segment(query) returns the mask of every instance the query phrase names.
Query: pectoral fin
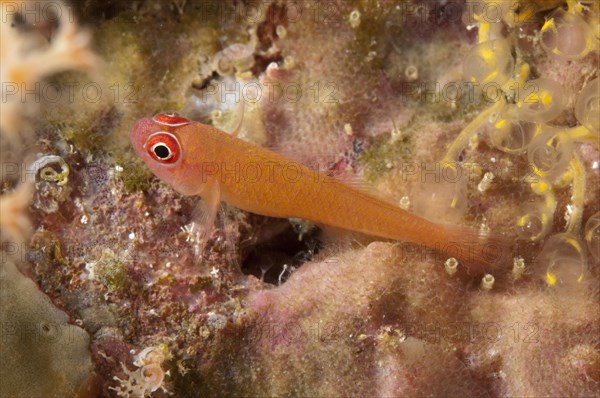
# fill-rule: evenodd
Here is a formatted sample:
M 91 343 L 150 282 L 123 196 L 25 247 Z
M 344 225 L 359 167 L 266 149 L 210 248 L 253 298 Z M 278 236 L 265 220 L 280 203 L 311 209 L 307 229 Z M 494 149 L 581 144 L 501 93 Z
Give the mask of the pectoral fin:
M 220 188 L 217 180 L 209 183 L 203 190 L 202 196 L 202 200 L 199 201 L 192 214 L 192 220 L 196 226 L 198 234 L 199 254 L 201 255 L 211 234 L 214 229 L 216 216 L 220 206 L 221 197 Z
M 245 109 L 245 101 L 246 100 L 242 99 L 239 106 L 239 114 L 240 114 L 238 123 L 236 127 L 230 134 L 234 137 L 239 138 L 239 134 L 243 125 Z

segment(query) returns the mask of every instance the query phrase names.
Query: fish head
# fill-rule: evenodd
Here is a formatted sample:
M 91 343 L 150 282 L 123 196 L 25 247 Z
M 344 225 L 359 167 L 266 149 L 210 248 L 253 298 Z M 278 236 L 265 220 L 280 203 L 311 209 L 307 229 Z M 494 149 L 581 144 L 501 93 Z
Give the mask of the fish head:
M 144 118 L 135 122 L 130 134 L 130 140 L 134 150 L 156 176 L 180 192 L 187 195 L 194 194 L 194 189 L 191 183 L 186 180 L 187 172 L 185 142 L 185 127 L 195 122 L 174 113 L 160 113 L 151 118 Z

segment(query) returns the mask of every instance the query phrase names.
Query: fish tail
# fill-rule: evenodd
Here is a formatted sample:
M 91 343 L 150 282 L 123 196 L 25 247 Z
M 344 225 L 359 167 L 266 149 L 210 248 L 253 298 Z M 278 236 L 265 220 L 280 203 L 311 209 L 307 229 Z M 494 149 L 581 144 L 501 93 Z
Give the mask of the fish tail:
M 512 241 L 504 237 L 493 234 L 484 234 L 477 230 L 467 227 L 457 226 L 459 227 L 451 227 L 447 230 L 444 243 L 441 251 L 449 257 L 453 257 L 460 261 L 465 267 L 468 273 L 475 275 L 492 272 L 502 268 L 510 269 L 514 256 L 514 249 Z

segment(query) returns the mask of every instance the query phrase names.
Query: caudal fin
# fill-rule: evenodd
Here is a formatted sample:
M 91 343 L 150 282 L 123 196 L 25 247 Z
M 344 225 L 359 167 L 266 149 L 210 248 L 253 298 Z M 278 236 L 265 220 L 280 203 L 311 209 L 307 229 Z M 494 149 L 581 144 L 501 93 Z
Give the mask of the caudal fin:
M 483 234 L 476 230 L 466 227 L 452 227 L 447 234 L 447 242 L 443 245 L 442 252 L 450 257 L 454 257 L 464 264 L 468 274 L 478 275 L 485 273 L 489 273 L 503 269 L 511 270 L 512 265 L 515 254 L 513 241 L 501 236 L 490 234 Z

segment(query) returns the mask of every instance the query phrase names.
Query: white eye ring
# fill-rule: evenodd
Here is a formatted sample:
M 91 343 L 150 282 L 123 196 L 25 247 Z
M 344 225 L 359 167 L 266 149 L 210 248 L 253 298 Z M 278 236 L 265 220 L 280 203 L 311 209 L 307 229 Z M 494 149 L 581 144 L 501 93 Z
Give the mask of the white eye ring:
M 165 163 L 177 163 L 182 157 L 184 152 L 178 139 L 174 134 L 166 131 L 158 131 L 149 135 L 143 145 L 143 149 L 155 159 Z M 165 146 L 169 152 L 168 155 L 163 158 L 159 156 L 155 151 L 160 146 Z M 166 137 L 158 137 L 155 141 L 154 138 L 158 135 L 162 135 Z
M 152 146 L 151 150 L 159 159 L 164 160 L 169 160 L 173 155 L 171 150 L 166 144 L 162 142 L 158 142 Z M 168 152 L 168 156 L 164 157 L 159 156 L 156 152 L 155 149 L 160 146 L 161 146 L 165 147 Z
M 159 120 L 157 116 L 164 115 L 165 115 L 169 117 L 174 117 L 181 116 L 176 112 L 166 112 L 168 113 L 160 114 L 162 113 L 157 114 L 152 117 L 152 120 L 157 123 L 164 126 L 174 127 L 186 125 L 192 123 L 190 120 L 187 120 L 176 123 L 168 123 L 163 120 Z

